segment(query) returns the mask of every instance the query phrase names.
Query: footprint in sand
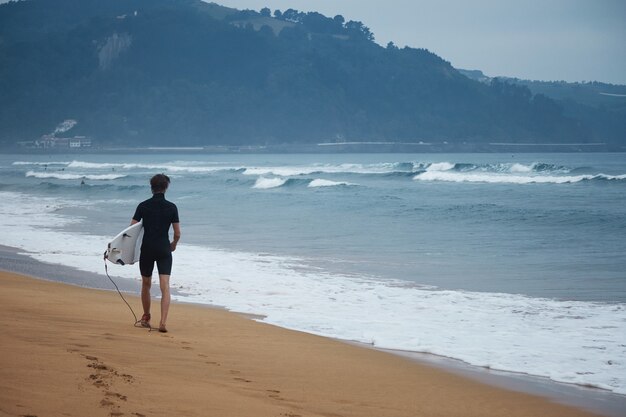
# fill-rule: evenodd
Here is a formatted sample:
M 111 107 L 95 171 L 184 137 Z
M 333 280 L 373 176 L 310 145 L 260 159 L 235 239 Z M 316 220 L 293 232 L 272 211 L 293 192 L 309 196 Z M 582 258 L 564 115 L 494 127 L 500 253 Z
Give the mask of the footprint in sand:
M 126 396 L 119 393 L 118 393 L 107 391 L 105 394 L 105 396 L 110 397 L 115 397 L 123 401 L 127 401 L 127 397 Z
M 86 378 L 96 387 L 102 390 L 104 398 L 100 402 L 100 406 L 109 409 L 109 416 L 121 416 L 125 414 L 120 411 L 119 401 L 127 401 L 127 397 L 121 393 L 115 392 L 109 390 L 110 386 L 115 384 L 120 380 L 129 384 L 134 382 L 134 376 L 127 374 L 121 374 L 113 368 L 102 363 L 97 357 L 88 355 L 82 355 L 91 362 L 86 365 L 94 371 Z M 133 413 L 138 417 L 146 417 L 138 413 Z
M 271 393 L 267 396 L 269 397 L 276 400 L 282 401 L 285 399 L 279 395 L 281 391 L 277 390 L 267 390 L 265 391 Z

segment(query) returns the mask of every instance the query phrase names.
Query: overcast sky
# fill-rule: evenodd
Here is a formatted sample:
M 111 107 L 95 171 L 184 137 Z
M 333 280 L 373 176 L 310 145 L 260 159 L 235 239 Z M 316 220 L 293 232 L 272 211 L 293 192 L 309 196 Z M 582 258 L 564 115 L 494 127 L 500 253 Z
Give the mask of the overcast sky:
M 258 10 L 266 6 L 272 10 L 292 8 L 302 11 L 316 11 L 331 17 L 339 13 L 349 20 L 360 20 L 372 30 L 378 43 L 385 45 L 391 40 L 399 47 L 408 46 L 428 49 L 450 62 L 456 68 L 479 69 L 491 76 L 508 76 L 535 80 L 600 81 L 626 85 L 626 0 L 434 0 L 430 1 L 406 0 L 217 0 L 216 3 L 235 8 Z

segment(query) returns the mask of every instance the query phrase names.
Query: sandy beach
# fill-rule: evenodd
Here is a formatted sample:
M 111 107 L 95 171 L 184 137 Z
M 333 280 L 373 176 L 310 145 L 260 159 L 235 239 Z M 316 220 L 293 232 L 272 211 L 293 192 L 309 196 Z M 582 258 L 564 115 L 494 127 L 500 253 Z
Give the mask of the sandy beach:
M 172 305 L 169 322 L 170 332 L 163 334 L 133 327 L 131 314 L 115 292 L 89 289 L 2 272 L 0 276 L 0 305 L 4 335 L 0 340 L 0 415 L 5 416 L 217 416 L 414 416 L 589 416 L 594 414 L 550 402 L 543 398 L 493 387 L 393 355 L 311 335 L 270 326 L 222 310 L 178 303 Z M 139 300 L 129 294 L 128 301 L 139 310 Z

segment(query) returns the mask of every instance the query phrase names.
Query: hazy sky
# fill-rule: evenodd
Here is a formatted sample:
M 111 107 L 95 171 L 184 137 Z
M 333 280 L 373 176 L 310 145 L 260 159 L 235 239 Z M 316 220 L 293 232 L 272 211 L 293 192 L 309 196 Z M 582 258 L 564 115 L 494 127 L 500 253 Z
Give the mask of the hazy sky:
M 430 1 L 406 0 L 217 0 L 216 3 L 231 7 L 257 10 L 266 6 L 272 10 L 292 8 L 302 11 L 317 11 L 327 16 L 342 15 L 348 20 L 360 20 L 373 31 L 378 43 L 385 45 L 391 40 L 399 47 L 407 46 L 425 48 L 437 54 L 458 68 L 479 69 L 491 76 L 499 75 L 541 80 L 589 81 L 593 80 L 626 85 L 626 0 L 434 0 Z

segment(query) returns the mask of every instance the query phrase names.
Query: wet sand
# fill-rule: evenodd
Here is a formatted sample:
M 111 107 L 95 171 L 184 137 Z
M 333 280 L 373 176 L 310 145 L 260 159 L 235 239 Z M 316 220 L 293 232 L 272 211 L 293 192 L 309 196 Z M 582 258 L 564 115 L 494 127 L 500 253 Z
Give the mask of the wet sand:
M 169 333 L 163 334 L 133 327 L 132 315 L 115 292 L 89 289 L 2 272 L 0 276 L 0 309 L 3 331 L 0 340 L 0 415 L 17 416 L 248 416 L 370 416 L 374 417 L 397 416 L 495 416 L 592 416 L 590 412 L 554 403 L 544 398 L 499 388 L 395 355 L 256 322 L 223 310 L 178 303 L 172 305 L 168 322 Z M 140 310 L 140 301 L 129 294 L 127 298 L 136 311 Z M 158 321 L 158 303 L 154 303 L 153 320 Z

